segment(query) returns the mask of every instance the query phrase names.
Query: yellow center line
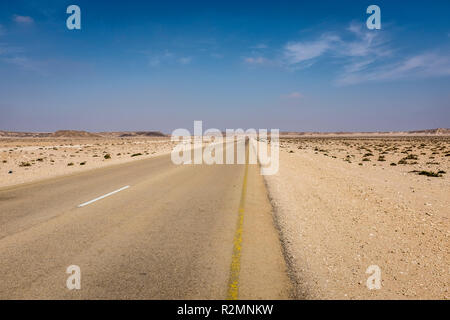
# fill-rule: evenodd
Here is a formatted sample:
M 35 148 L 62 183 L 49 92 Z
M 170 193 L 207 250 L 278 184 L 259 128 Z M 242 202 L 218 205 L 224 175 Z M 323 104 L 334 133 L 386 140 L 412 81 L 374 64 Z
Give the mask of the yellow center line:
M 227 300 L 237 300 L 239 291 L 239 280 L 240 268 L 241 248 L 243 227 L 245 200 L 247 188 L 247 183 L 249 155 L 249 151 L 247 146 L 244 178 L 240 201 L 238 212 L 238 217 L 237 228 L 234 236 L 233 243 L 233 251 L 231 264 L 230 269 L 230 275 L 227 296 Z

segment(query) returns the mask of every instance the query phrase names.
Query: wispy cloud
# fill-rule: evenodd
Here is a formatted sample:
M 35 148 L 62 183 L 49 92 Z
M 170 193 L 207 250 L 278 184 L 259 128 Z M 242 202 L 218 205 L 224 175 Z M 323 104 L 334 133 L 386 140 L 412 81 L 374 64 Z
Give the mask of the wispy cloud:
M 336 80 L 336 84 L 341 85 L 349 85 L 372 81 L 391 81 L 401 79 L 407 79 L 424 78 L 444 76 L 450 76 L 450 59 L 448 54 L 444 55 L 430 52 L 423 53 L 408 57 L 403 60 L 385 65 L 381 65 L 368 70 L 358 70 L 354 72 L 349 72 L 345 73 Z
M 408 78 L 416 78 L 446 76 L 450 76 L 450 58 L 448 53 L 424 52 L 404 57 L 399 55 L 386 33 L 376 32 L 367 29 L 361 24 L 351 23 L 344 33 L 338 34 L 323 33 L 317 39 L 308 41 L 288 42 L 282 49 L 281 65 L 290 70 L 297 70 L 301 68 L 308 68 L 315 64 L 319 58 L 324 57 L 342 66 L 338 77 L 334 82 L 338 85 L 351 85 L 371 81 L 389 81 Z
M 25 25 L 29 25 L 34 23 L 34 19 L 33 18 L 28 16 L 24 16 L 18 15 L 17 14 L 13 16 L 13 21 L 19 24 Z
M 251 65 L 260 65 L 265 64 L 269 62 L 269 60 L 263 57 L 259 56 L 260 57 L 246 57 L 244 58 L 244 62 Z
M 158 67 L 162 65 L 170 65 L 172 64 L 187 65 L 191 63 L 193 59 L 189 56 L 181 56 L 173 53 L 167 50 L 162 53 L 156 54 L 155 54 L 147 52 L 143 52 L 144 54 L 148 56 L 148 63 L 150 67 Z
M 21 53 L 23 52 L 23 49 L 19 47 L 14 47 L 4 43 L 0 43 L 0 56 L 11 55 Z
M 369 60 L 361 60 L 370 57 L 371 62 L 376 57 L 385 57 L 390 55 L 392 51 L 387 45 L 387 40 L 382 38 L 380 34 L 366 30 L 359 24 L 351 23 L 347 30 L 347 34 L 339 35 L 324 33 L 320 35 L 318 39 L 310 41 L 294 42 L 290 42 L 285 45 L 283 49 L 284 63 L 290 66 L 301 64 L 305 64 L 309 66 L 313 65 L 318 58 L 330 53 L 333 58 L 341 58 L 353 59 L 349 61 L 354 64 L 354 68 L 369 64 Z
M 46 72 L 45 70 L 46 68 L 45 63 L 37 61 L 28 57 L 24 49 L 19 47 L 12 46 L 6 43 L 0 43 L 0 62 L 11 65 L 15 66 L 24 71 L 29 71 L 38 73 L 45 76 Z
M 249 47 L 252 49 L 260 50 L 265 49 L 269 48 L 268 47 L 267 45 L 263 43 L 260 43 L 256 45 Z
M 211 57 L 216 59 L 220 59 L 224 58 L 224 55 L 219 53 L 211 53 L 210 55 Z
M 161 59 L 158 57 L 150 57 L 149 60 L 149 66 L 154 67 L 156 67 L 160 65 L 161 63 Z
M 383 56 L 388 56 L 393 52 L 388 46 L 388 39 L 386 39 L 386 35 L 382 36 L 382 33 L 374 31 L 369 30 L 362 25 L 353 22 L 347 29 L 355 38 L 351 40 L 345 41 L 341 41 L 336 49 L 341 55 L 355 57 L 364 57 L 369 55 L 373 56 L 373 55 L 382 57 Z
M 48 70 L 47 72 L 48 67 L 47 63 L 42 61 L 37 61 L 24 56 L 14 55 L 16 56 L 11 56 L 1 57 L 0 55 L 0 61 L 1 61 L 5 63 L 13 65 L 24 71 L 26 71 L 36 73 L 41 75 L 44 76 L 48 75 Z
M 192 59 L 191 57 L 182 57 L 178 59 L 178 62 L 183 65 L 186 65 L 191 63 Z
M 33 65 L 32 64 L 28 58 L 24 57 L 14 56 L 16 57 L 8 57 L 2 58 L 3 61 L 7 63 L 15 65 L 21 67 L 22 69 L 26 69 L 28 70 L 33 69 Z
M 282 95 L 282 98 L 287 99 L 299 99 L 303 97 L 303 95 L 301 93 L 297 92 L 293 92 L 285 95 Z
M 339 37 L 323 35 L 320 39 L 314 41 L 306 42 L 290 42 L 284 46 L 284 57 L 285 61 L 288 65 L 292 65 L 299 64 L 305 62 L 310 61 L 321 56 L 325 53 L 332 48 L 335 42 L 339 41 Z

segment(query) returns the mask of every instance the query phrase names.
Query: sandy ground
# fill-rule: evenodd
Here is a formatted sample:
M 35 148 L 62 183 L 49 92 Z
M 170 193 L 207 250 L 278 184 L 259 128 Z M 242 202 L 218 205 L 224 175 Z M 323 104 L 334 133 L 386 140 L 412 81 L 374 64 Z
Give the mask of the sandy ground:
M 176 143 L 167 138 L 118 138 L 114 139 L 100 138 L 91 139 L 87 138 L 51 138 L 17 139 L 5 138 L 0 140 L 0 187 L 15 185 L 87 170 L 140 159 L 152 157 L 170 152 Z
M 281 139 L 280 170 L 277 175 L 265 177 L 291 273 L 297 285 L 296 297 L 314 299 L 449 299 L 449 269 L 450 145 L 450 137 L 374 138 L 370 139 L 318 138 Z M 0 187 L 38 180 L 169 153 L 174 145 L 168 138 L 76 138 L 20 139 L 0 138 Z M 381 290 L 368 290 L 366 270 L 371 264 L 381 267 L 382 286 Z
M 450 179 L 449 173 L 441 173 L 441 178 L 417 174 L 421 171 L 449 171 L 450 138 L 438 138 L 378 139 L 287 139 L 281 141 L 279 174 L 272 176 L 266 176 L 266 180 L 291 268 L 297 282 L 297 297 L 315 299 L 449 299 L 449 237 Z M 367 277 L 366 270 L 371 264 L 381 267 L 382 288 L 378 290 L 369 290 L 366 285 Z

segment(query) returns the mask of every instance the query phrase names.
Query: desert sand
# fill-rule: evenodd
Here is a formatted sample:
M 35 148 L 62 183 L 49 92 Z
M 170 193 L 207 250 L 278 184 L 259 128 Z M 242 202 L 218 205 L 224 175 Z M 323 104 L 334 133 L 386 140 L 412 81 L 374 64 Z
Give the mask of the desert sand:
M 0 138 L 0 187 L 8 186 L 36 181 L 106 166 L 165 154 L 170 152 L 175 144 L 167 137 L 105 137 L 95 136 L 81 137 L 76 137 Z
M 449 173 L 450 137 L 373 138 L 310 138 L 282 139 L 280 143 L 280 169 L 277 175 L 266 177 L 266 182 L 275 213 L 275 220 L 280 229 L 280 236 L 286 251 L 286 256 L 298 288 L 297 297 L 309 299 L 449 299 L 449 234 L 450 182 Z M 369 290 L 365 283 L 370 274 L 365 273 L 370 264 L 381 267 L 382 288 L 378 290 Z
M 450 263 L 449 246 L 450 136 L 433 132 L 428 136 L 405 134 L 380 136 L 373 134 L 365 136 L 332 134 L 290 134 L 280 139 L 280 169 L 276 175 L 264 177 L 268 193 L 272 204 L 275 224 L 278 228 L 291 279 L 294 283 L 295 298 L 316 299 L 449 299 L 449 269 Z M 171 142 L 169 137 L 138 133 L 107 133 L 93 134 L 64 133 L 12 136 L 4 135 L 0 140 L 0 187 L 15 185 L 169 153 L 178 142 Z M 382 287 L 378 290 L 368 290 L 366 269 L 372 264 L 381 268 Z

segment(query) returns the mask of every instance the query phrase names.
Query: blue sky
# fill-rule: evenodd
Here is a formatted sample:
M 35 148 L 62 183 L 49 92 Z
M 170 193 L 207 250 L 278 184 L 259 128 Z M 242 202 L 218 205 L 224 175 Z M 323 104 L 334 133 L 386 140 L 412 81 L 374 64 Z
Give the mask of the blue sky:
M 0 130 L 54 131 L 60 129 L 101 130 L 159 130 L 170 132 L 176 128 L 192 128 L 194 120 L 203 120 L 205 128 L 278 128 L 282 130 L 313 131 L 410 130 L 450 126 L 450 1 L 276 1 L 83 1 L 26 1 L 16 0 L 0 2 Z M 66 7 L 75 3 L 81 8 L 82 30 L 66 29 Z M 368 30 L 366 8 L 374 3 L 381 8 L 381 30 Z

